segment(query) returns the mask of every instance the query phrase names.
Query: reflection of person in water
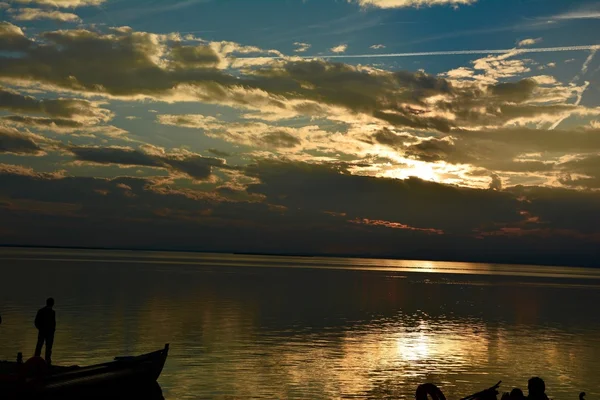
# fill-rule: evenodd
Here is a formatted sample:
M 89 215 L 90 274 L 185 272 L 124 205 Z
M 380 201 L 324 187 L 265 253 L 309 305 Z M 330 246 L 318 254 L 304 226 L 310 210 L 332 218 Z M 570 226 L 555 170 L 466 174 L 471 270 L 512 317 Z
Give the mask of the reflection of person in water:
M 44 344 L 46 345 L 45 354 L 45 360 L 50 366 L 51 362 L 52 349 L 56 324 L 55 315 L 55 311 L 53 310 L 54 302 L 54 298 L 48 298 L 46 301 L 46 306 L 40 309 L 37 314 L 35 320 L 35 325 L 38 330 L 38 339 L 34 356 L 38 358 L 41 354 L 41 350 Z

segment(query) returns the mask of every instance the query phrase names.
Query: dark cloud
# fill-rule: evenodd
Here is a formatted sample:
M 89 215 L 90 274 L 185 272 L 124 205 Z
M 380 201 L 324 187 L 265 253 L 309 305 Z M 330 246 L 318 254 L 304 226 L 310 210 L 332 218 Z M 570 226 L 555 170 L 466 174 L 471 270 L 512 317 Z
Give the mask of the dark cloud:
M 77 160 L 101 164 L 113 164 L 135 166 L 143 166 L 157 168 L 163 168 L 168 170 L 181 172 L 195 179 L 202 180 L 208 179 L 212 174 L 213 167 L 227 168 L 224 160 L 215 158 L 203 157 L 192 153 L 170 154 L 150 154 L 135 149 L 115 147 L 70 147 L 69 150 L 74 155 Z
M 432 117 L 422 117 L 412 110 L 407 108 L 402 108 L 393 112 L 386 112 L 375 110 L 372 114 L 373 116 L 396 126 L 408 127 L 418 129 L 432 129 L 447 133 L 454 126 L 451 122 L 444 118 Z
M 105 35 L 83 29 L 45 32 L 40 37 L 47 43 L 31 46 L 29 42 L 21 50 L 25 53 L 20 57 L 4 57 L 1 76 L 43 82 L 76 91 L 102 93 L 125 96 L 138 95 L 154 95 L 165 94 L 173 89 L 180 83 L 206 83 L 205 89 L 217 98 L 223 89 L 218 87 L 219 83 L 234 83 L 237 79 L 216 71 L 205 69 L 183 70 L 179 69 L 169 70 L 160 67 L 155 61 L 162 51 L 155 35 L 128 31 L 118 31 L 110 35 Z
M 250 185 L 248 191 L 266 196 L 268 201 L 291 208 L 309 210 L 316 212 L 328 211 L 345 214 L 350 218 L 364 218 L 394 222 L 425 229 L 432 228 L 451 233 L 465 233 L 500 222 L 509 223 L 520 221 L 522 217 L 518 211 L 519 205 L 514 197 L 498 192 L 463 188 L 424 181 L 416 178 L 405 180 L 388 179 L 351 175 L 345 172 L 345 167 L 310 164 L 263 161 L 249 168 L 248 173 L 261 180 L 260 184 Z
M 5 153 L 27 155 L 36 155 L 44 153 L 38 145 L 33 139 L 34 135 L 20 133 L 20 132 L 14 129 L 0 126 L 0 154 Z
M 176 68 L 213 68 L 217 66 L 221 60 L 218 54 L 209 46 L 192 46 L 177 44 L 171 50 L 172 65 Z
M 426 162 L 435 162 L 442 161 L 453 164 L 468 164 L 493 171 L 514 172 L 545 172 L 554 170 L 554 164 L 540 161 L 520 161 L 512 159 L 520 154 L 528 150 L 524 148 L 513 147 L 487 140 L 471 140 L 460 138 L 446 139 L 431 138 L 409 146 L 405 148 L 405 156 Z
M 509 159 L 505 160 L 492 160 L 479 163 L 478 165 L 487 169 L 494 171 L 512 172 L 521 173 L 549 172 L 555 170 L 555 163 L 551 162 L 533 161 L 515 161 Z
M 432 138 L 407 147 L 405 152 L 406 156 L 427 162 L 445 161 L 451 163 L 472 163 L 475 159 L 464 151 L 461 151 L 452 141 L 444 139 Z
M 184 173 L 193 178 L 203 180 L 208 178 L 212 175 L 213 167 L 227 168 L 223 159 L 209 158 L 195 155 L 193 156 L 185 156 L 181 158 L 173 157 L 162 158 L 162 161 L 173 169 Z
M 592 155 L 559 164 L 559 168 L 567 174 L 566 176 L 560 179 L 561 183 L 567 186 L 591 188 L 593 189 L 600 188 L 600 155 Z M 571 176 L 575 174 L 580 175 L 576 179 Z M 584 178 L 580 176 L 584 174 Z
M 84 127 L 86 125 L 78 121 L 70 119 L 62 118 L 56 118 L 34 117 L 15 115 L 0 117 L 0 120 L 11 122 L 23 126 L 35 126 L 43 128 L 70 129 L 75 129 Z
M 269 132 L 261 136 L 259 140 L 261 142 L 265 145 L 269 147 L 278 148 L 289 148 L 294 147 L 301 144 L 301 140 L 289 133 L 284 131 L 272 131 L 274 132 Z
M 207 151 L 218 157 L 230 157 L 231 155 L 230 153 L 220 150 L 212 148 L 211 148 L 207 150 Z
M 486 140 L 494 144 L 501 144 L 513 147 L 521 150 L 521 152 L 550 152 L 561 153 L 582 152 L 599 149 L 600 151 L 600 129 L 583 129 L 579 128 L 569 129 L 557 129 L 553 130 L 543 129 L 521 128 L 502 128 L 504 129 L 476 131 L 460 131 L 452 132 L 455 136 L 471 140 Z
M 567 103 L 567 97 L 562 101 L 558 100 L 565 96 L 565 92 L 570 92 L 568 87 L 562 87 L 556 82 L 551 87 L 542 86 L 532 79 L 527 78 L 519 81 L 513 82 L 493 84 L 481 87 L 467 84 L 466 86 L 454 89 L 451 95 L 435 103 L 433 108 L 437 110 L 451 112 L 455 117 L 452 123 L 459 128 L 470 127 L 493 126 L 500 127 L 505 124 L 517 121 L 521 123 L 527 120 L 546 119 L 555 118 L 557 114 L 569 115 L 574 112 L 583 110 L 586 108 Z M 593 113 L 598 111 L 587 110 Z
M 156 167 L 164 167 L 164 164 L 161 162 L 160 157 L 153 156 L 134 149 L 124 148 L 77 147 L 72 147 L 68 150 L 72 152 L 77 160 L 103 164 L 117 164 Z
M 403 147 L 407 143 L 413 142 L 415 141 L 414 137 L 407 134 L 398 134 L 391 131 L 390 129 L 385 128 L 376 132 L 372 137 L 377 143 L 381 144 L 386 145 L 392 148 L 399 148 Z
M 585 235 L 598 235 L 600 231 L 600 192 L 594 191 L 581 191 L 557 188 L 529 187 L 518 186 L 504 189 L 517 196 L 526 199 L 522 204 L 523 210 L 532 216 L 539 218 L 539 226 L 559 230 L 567 230 Z
M 46 114 L 52 117 L 66 118 L 83 117 L 98 119 L 108 119 L 112 116 L 109 111 L 98 107 L 93 103 L 87 100 L 63 98 L 57 99 L 45 99 L 39 100 L 31 96 L 24 95 L 15 91 L 0 87 L 0 109 L 21 113 L 41 113 Z
M 500 191 L 463 189 L 412 179 L 401 181 L 380 180 L 346 175 L 343 166 L 313 166 L 298 164 L 269 164 L 253 167 L 251 171 L 265 181 L 252 189 L 266 195 L 266 202 L 225 200 L 212 193 L 170 188 L 152 180 L 126 177 L 107 179 L 80 177 L 65 177 L 0 165 L 0 220 L 13 228 L 8 236 L 0 231 L 0 240 L 6 244 L 95 246 L 156 249 L 271 252 L 280 253 L 341 254 L 476 261 L 593 264 L 600 254 L 598 243 L 600 194 L 554 189 L 516 187 Z M 446 228 L 441 236 L 414 225 L 432 225 Z M 467 234 L 452 234 L 459 220 L 476 231 L 457 230 Z M 321 193 L 301 194 L 317 188 Z M 335 183 L 341 185 L 336 193 Z
M 497 174 L 492 174 L 490 183 L 489 188 L 493 190 L 502 190 L 503 185 L 502 180 Z
M 502 83 L 490 86 L 489 90 L 492 95 L 497 97 L 504 101 L 519 103 L 529 99 L 533 94 L 534 90 L 538 85 L 536 81 L 532 79 L 524 79 L 516 82 Z
M 519 155 L 537 153 L 543 158 L 560 156 L 577 152 L 600 150 L 600 129 L 564 129 L 551 130 L 524 128 L 501 128 L 503 129 L 477 131 L 455 130 L 447 137 L 432 137 L 423 139 L 417 143 L 411 144 L 399 149 L 408 157 L 427 162 L 443 161 L 454 164 L 469 164 L 494 171 L 519 172 L 547 172 L 560 170 L 555 162 L 536 160 L 518 160 Z M 581 167 L 577 167 L 575 162 L 561 164 L 562 172 L 583 173 Z
M 23 31 L 18 27 L 6 21 L 2 21 L 0 24 L 0 51 L 24 51 L 28 50 L 32 42 L 25 36 Z
M 151 180 L 127 177 L 108 179 L 81 177 L 59 177 L 0 165 L 0 219 L 14 230 L 7 236 L 0 235 L 0 243 L 54 245 L 163 248 L 221 251 L 293 251 L 293 247 L 319 251 L 326 247 L 319 237 L 339 229 L 334 218 L 287 212 L 264 203 L 241 201 L 226 201 L 213 193 L 171 189 Z M 35 222 L 37 230 L 28 229 Z M 310 239 L 315 232 L 317 237 Z

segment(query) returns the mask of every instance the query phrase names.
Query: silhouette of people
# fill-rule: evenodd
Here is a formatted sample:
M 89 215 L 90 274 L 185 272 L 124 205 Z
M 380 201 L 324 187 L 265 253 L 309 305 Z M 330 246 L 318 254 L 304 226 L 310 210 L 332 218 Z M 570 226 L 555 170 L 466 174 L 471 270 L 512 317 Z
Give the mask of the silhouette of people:
M 545 391 L 545 382 L 541 378 L 537 377 L 532 377 L 528 382 L 528 393 L 527 400 L 548 400 L 547 394 L 546 396 Z
M 513 388 L 511 392 L 510 393 L 510 399 L 513 400 L 525 400 L 525 398 L 524 394 L 522 390 L 518 388 Z
M 518 388 L 513 388 L 511 392 L 509 393 L 507 392 L 502 395 L 501 400 L 525 400 L 525 398 L 524 394 L 522 390 Z
M 48 298 L 46 301 L 46 306 L 38 310 L 35 320 L 35 325 L 38 330 L 38 338 L 34 356 L 40 357 L 42 348 L 45 342 L 45 361 L 49 366 L 51 363 L 51 357 L 56 325 L 55 312 L 53 309 L 54 303 L 54 298 Z

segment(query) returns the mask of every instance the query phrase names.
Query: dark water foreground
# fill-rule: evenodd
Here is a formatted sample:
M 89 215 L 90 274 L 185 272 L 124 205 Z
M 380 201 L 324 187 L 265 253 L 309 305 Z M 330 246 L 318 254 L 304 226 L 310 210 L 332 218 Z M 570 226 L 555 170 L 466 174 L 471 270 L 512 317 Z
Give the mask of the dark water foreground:
M 600 270 L 406 261 L 303 258 L 94 251 L 0 249 L 0 312 L 4 320 L 0 328 L 0 358 L 14 358 L 18 350 L 31 354 L 37 340 L 32 318 L 47 296 L 55 296 L 58 328 L 53 359 L 60 364 L 88 364 L 107 361 L 118 355 L 146 353 L 171 342 L 171 351 L 160 381 L 160 396 L 170 400 L 205 398 L 298 398 L 307 399 L 352 398 L 412 398 L 418 384 L 429 381 L 440 386 L 449 399 L 456 399 L 504 380 L 501 389 L 509 390 L 514 386 L 526 387 L 527 378 L 537 374 L 544 378 L 551 398 L 576 400 L 579 391 L 586 391 L 588 400 L 600 397 Z

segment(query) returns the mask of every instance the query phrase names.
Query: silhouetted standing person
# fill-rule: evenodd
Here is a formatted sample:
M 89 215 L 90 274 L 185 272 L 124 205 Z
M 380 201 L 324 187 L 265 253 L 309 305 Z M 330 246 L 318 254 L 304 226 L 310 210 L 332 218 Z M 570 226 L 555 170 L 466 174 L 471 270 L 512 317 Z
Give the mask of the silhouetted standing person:
M 39 357 L 41 352 L 44 342 L 46 346 L 45 351 L 45 360 L 50 366 L 51 362 L 52 347 L 54 339 L 55 327 L 56 329 L 55 311 L 53 310 L 54 302 L 54 298 L 48 298 L 46 301 L 46 306 L 40 309 L 37 313 L 35 320 L 35 325 L 38 330 L 38 338 L 34 356 Z
M 545 392 L 545 383 L 541 378 L 537 377 L 532 377 L 528 382 L 528 395 L 527 400 L 549 400 Z

